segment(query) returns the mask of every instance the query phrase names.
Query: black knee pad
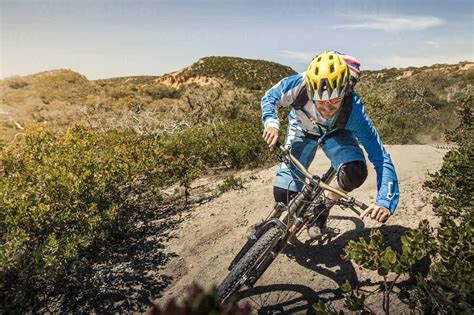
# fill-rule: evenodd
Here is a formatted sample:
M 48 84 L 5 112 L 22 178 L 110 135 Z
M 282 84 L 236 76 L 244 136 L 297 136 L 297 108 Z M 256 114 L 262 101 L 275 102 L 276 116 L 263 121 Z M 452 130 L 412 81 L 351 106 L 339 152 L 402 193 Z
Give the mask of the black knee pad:
M 366 163 L 362 161 L 354 161 L 342 165 L 339 169 L 337 176 L 338 183 L 341 188 L 346 191 L 349 192 L 361 186 L 365 181 L 367 177 L 368 173 Z
M 296 196 L 298 192 L 293 191 L 274 186 L 274 196 L 275 202 L 283 202 L 286 206 L 288 202 Z

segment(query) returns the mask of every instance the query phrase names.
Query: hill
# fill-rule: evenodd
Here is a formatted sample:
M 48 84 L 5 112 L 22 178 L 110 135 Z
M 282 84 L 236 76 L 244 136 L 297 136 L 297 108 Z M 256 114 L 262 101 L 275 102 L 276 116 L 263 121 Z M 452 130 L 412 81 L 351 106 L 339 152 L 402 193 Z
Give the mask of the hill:
M 0 136 L 10 139 L 30 122 L 43 123 L 62 130 L 74 121 L 102 129 L 127 128 L 144 133 L 171 132 L 196 125 L 221 123 L 229 119 L 238 119 L 259 112 L 259 102 L 265 91 L 284 77 L 296 73 L 290 67 L 267 61 L 228 57 L 206 57 L 179 71 L 159 76 L 133 76 L 90 81 L 81 74 L 68 70 L 54 70 L 21 77 L 13 77 L 0 81 Z M 472 94 L 472 80 L 474 76 L 474 63 L 463 62 L 455 65 L 436 65 L 422 68 L 388 69 L 362 72 L 362 79 L 356 90 L 360 93 L 368 111 L 386 143 L 424 143 L 440 140 L 443 130 L 453 125 L 453 105 L 466 96 Z
M 236 93 L 253 94 L 261 94 L 282 77 L 295 73 L 291 68 L 266 61 L 227 57 L 206 57 L 180 71 L 162 76 L 137 76 L 106 79 L 91 81 L 78 73 L 68 70 L 54 70 L 21 77 L 13 77 L 0 81 L 0 90 L 2 97 L 0 103 L 0 135 L 10 139 L 29 122 L 38 122 L 48 124 L 53 127 L 62 129 L 73 122 L 80 122 L 104 128 L 115 127 L 136 127 L 137 115 L 140 123 L 148 125 L 152 128 L 165 125 L 172 126 L 177 122 L 181 121 L 195 103 L 209 107 L 209 99 L 222 98 L 219 102 L 235 103 Z M 185 121 L 184 126 L 190 124 Z
M 59 70 L 48 71 L 22 77 L 14 77 L 0 81 L 0 92 L 1 96 L 0 107 L 0 135 L 10 135 L 22 129 L 24 124 L 30 121 L 39 122 L 51 122 L 52 125 L 64 127 L 77 118 L 74 114 L 74 109 L 83 105 L 87 96 L 96 92 L 95 86 L 84 76 L 76 72 L 61 69 Z
M 473 94 L 474 90 L 472 84 L 474 77 L 474 62 L 461 62 L 453 65 L 440 64 L 418 68 L 412 67 L 401 69 L 385 69 L 377 71 L 363 71 L 360 83 L 356 88 L 365 103 L 366 109 L 376 126 L 384 141 L 390 143 L 426 143 L 437 142 L 442 139 L 444 130 L 453 128 L 457 123 L 455 116 L 455 107 L 466 97 Z
M 296 73 L 294 70 L 287 66 L 272 62 L 261 60 L 256 60 L 233 57 L 206 57 L 199 60 L 191 66 L 180 71 L 165 75 L 161 78 L 161 82 L 167 82 L 176 85 L 198 78 L 208 78 L 217 79 L 221 79 L 231 82 L 237 86 L 254 90 L 258 90 L 267 89 L 278 82 L 282 78 Z

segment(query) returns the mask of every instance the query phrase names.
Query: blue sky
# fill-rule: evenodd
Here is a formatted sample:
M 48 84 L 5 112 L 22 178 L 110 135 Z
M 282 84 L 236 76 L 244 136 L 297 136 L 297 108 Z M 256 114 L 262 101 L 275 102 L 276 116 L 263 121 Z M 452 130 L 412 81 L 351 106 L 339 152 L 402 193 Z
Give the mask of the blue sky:
M 0 0 L 0 78 L 60 68 L 72 69 L 93 79 L 133 75 L 159 75 L 178 70 L 205 56 L 234 56 L 275 61 L 289 66 L 298 71 L 304 71 L 313 56 L 325 50 L 337 50 L 353 55 L 361 61 L 362 69 L 369 69 L 429 65 L 435 63 L 456 63 L 463 60 L 474 61 L 473 1 L 458 0 L 402 1 L 305 1 L 301 0 L 245 1 L 208 0 L 168 1 L 12 1 Z

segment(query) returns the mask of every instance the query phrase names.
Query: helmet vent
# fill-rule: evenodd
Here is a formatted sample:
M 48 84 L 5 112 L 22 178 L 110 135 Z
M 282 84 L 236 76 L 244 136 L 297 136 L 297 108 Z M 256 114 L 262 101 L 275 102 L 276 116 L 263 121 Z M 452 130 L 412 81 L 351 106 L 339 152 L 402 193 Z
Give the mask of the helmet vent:
M 337 81 L 335 78 L 332 82 L 332 84 L 335 88 L 337 85 Z
M 334 73 L 334 71 L 335 69 L 333 64 L 331 64 L 330 67 L 330 73 Z
M 318 75 L 319 71 L 319 67 L 316 67 L 315 71 L 315 75 Z
M 328 83 L 324 82 L 322 84 L 322 88 L 321 86 L 322 90 L 327 90 L 328 89 L 327 84 Z
M 333 58 L 333 56 L 331 54 L 329 57 L 329 60 L 332 60 Z
M 318 63 L 320 60 L 321 62 L 322 57 L 321 56 L 317 58 Z

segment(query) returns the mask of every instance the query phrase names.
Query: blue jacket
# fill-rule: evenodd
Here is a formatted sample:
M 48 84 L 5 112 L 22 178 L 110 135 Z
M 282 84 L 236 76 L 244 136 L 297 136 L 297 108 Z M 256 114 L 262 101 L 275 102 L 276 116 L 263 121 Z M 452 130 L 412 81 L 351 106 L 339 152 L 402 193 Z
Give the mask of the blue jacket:
M 389 155 L 385 149 L 377 132 L 371 121 L 364 111 L 364 106 L 358 95 L 354 91 L 353 96 L 353 108 L 345 128 L 353 132 L 356 137 L 363 146 L 368 155 L 369 159 L 374 166 L 377 176 L 377 187 L 378 191 L 376 204 L 388 208 L 392 214 L 395 210 L 398 204 L 399 198 L 399 190 L 397 177 L 394 166 Z M 274 127 L 280 130 L 280 125 L 278 115 L 278 108 L 281 106 L 290 106 L 294 101 L 300 90 L 305 88 L 304 72 L 285 78 L 269 90 L 266 93 L 262 99 L 262 120 L 265 127 Z M 319 134 L 320 131 L 302 111 L 292 109 L 289 116 L 289 124 L 296 128 L 312 134 Z M 330 125 L 333 121 L 324 119 L 316 109 L 312 101 L 310 99 L 304 107 L 305 111 L 311 115 L 313 120 L 325 125 Z

